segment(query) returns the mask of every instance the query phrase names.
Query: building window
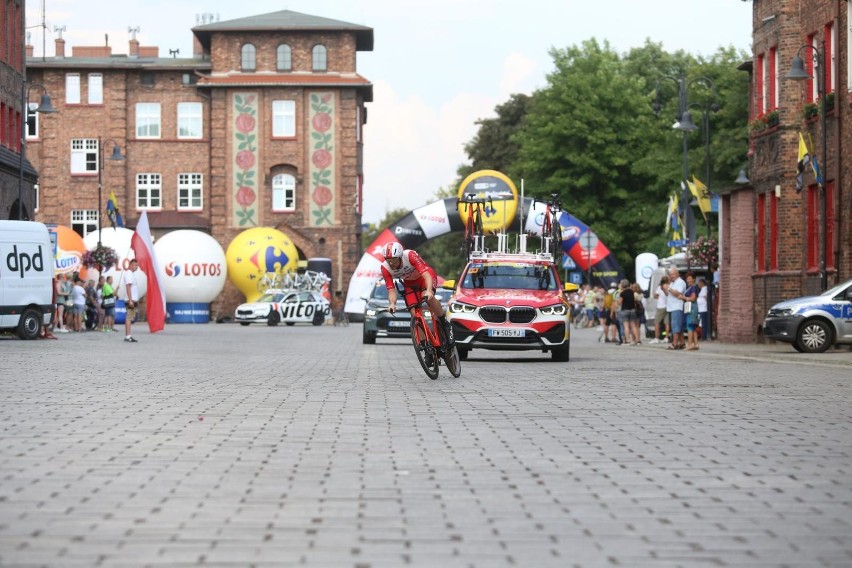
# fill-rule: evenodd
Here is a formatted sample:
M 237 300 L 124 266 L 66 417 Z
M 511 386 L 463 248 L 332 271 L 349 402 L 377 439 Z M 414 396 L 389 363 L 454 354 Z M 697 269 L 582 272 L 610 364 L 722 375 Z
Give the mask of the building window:
M 273 137 L 293 137 L 296 135 L 295 128 L 295 101 L 277 100 L 273 102 Z
M 806 103 L 814 102 L 818 98 L 817 83 L 814 78 L 815 76 L 815 68 L 813 54 L 817 52 L 820 48 L 817 39 L 815 35 L 808 35 L 806 44 L 813 46 L 813 50 L 809 49 L 803 51 L 803 56 L 806 72 L 811 76 L 805 80 L 806 86 Z
M 83 210 L 73 209 L 71 212 L 71 228 L 82 237 L 84 237 L 91 233 L 97 231 L 99 223 L 99 214 L 98 210 L 85 209 Z
M 203 121 L 202 108 L 202 103 L 194 102 L 183 102 L 177 104 L 178 124 L 178 138 L 183 138 L 198 139 L 202 138 L 202 125 Z
M 274 177 L 272 181 L 272 205 L 273 211 L 281 212 L 282 211 L 291 211 L 295 210 L 295 194 L 296 184 L 295 177 L 290 174 L 279 174 Z
M 312 51 L 312 67 L 313 71 L 327 71 L 327 48 L 323 45 L 315 45 Z
M 807 188 L 808 193 L 807 198 L 808 205 L 807 218 L 807 268 L 811 271 L 819 268 L 819 237 L 820 233 L 819 212 L 819 189 L 818 185 L 813 185 Z
M 77 73 L 66 74 L 66 104 L 79 104 L 81 100 L 80 93 L 80 75 Z
M 160 138 L 160 103 L 136 103 L 136 138 Z
M 770 193 L 769 228 L 770 233 L 769 246 L 769 269 L 772 271 L 778 271 L 778 239 L 779 235 L 778 218 L 778 199 L 774 191 Z
M 88 74 L 88 104 L 103 104 L 103 75 L 98 73 Z
M 778 68 L 777 47 L 772 47 L 769 51 L 768 63 L 767 74 L 768 72 L 767 85 L 767 111 L 771 111 L 777 109 L 779 105 L 778 94 Z
M 28 105 L 27 128 L 27 139 L 38 139 L 39 126 L 38 119 L 39 113 L 34 110 L 38 107 L 38 103 L 30 102 Z
M 290 45 L 283 44 L 278 46 L 276 59 L 278 71 L 290 71 L 292 68 L 292 57 Z
M 757 249 L 756 261 L 757 263 L 756 272 L 761 273 L 765 271 L 765 251 L 766 247 L 765 238 L 765 210 L 766 194 L 762 193 L 757 196 L 757 239 L 756 237 Z
M 136 208 L 140 210 L 143 209 L 157 209 L 161 208 L 161 175 L 157 173 L 141 173 L 137 174 L 136 193 Z
M 99 163 L 98 139 L 71 139 L 71 154 L 70 171 L 72 175 L 91 174 L 98 172 Z
M 826 210 L 826 245 L 827 249 L 826 268 L 832 270 L 835 266 L 834 260 L 835 256 L 834 252 L 835 248 L 835 229 L 837 220 L 835 217 L 835 201 L 834 196 L 835 190 L 835 186 L 834 182 L 826 182 L 825 188 Z
M 255 71 L 256 67 L 256 50 L 254 45 L 250 44 L 244 44 L 241 49 L 241 67 L 242 71 Z
M 834 27 L 833 24 L 827 24 L 824 29 L 825 53 L 825 93 L 829 93 L 834 92 L 836 83 L 835 79 L 836 73 L 836 56 Z
M 764 55 L 762 53 L 757 56 L 755 64 L 754 81 L 755 79 L 755 91 L 758 99 L 757 103 L 758 117 L 766 112 L 766 104 L 765 81 L 764 72 L 765 74 Z
M 203 205 L 202 198 L 203 183 L 202 185 L 203 176 L 199 173 L 182 173 L 178 175 L 178 210 L 201 210 Z

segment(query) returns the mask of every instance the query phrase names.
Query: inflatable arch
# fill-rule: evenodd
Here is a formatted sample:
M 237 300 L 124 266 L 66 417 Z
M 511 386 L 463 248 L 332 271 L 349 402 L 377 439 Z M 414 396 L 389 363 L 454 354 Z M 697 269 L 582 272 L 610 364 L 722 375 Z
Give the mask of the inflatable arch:
M 350 281 L 344 310 L 351 314 L 363 314 L 365 303 L 362 297 L 369 294 L 376 280 L 381 277 L 380 266 L 384 259 L 381 255 L 382 247 L 389 242 L 399 242 L 406 248 L 416 248 L 428 240 L 452 232 L 464 232 L 466 213 L 459 211 L 458 197 L 450 197 L 415 209 L 385 229 L 365 251 Z M 461 184 L 460 195 L 468 184 L 468 180 L 475 176 L 475 192 L 483 185 L 490 187 L 483 193 L 494 199 L 495 205 L 486 211 L 485 229 L 504 228 L 510 234 L 520 234 L 523 219 L 523 230 L 529 234 L 540 235 L 545 208 L 545 203 L 525 197 L 518 208 L 517 193 L 511 181 L 502 174 L 492 171 L 482 171 L 471 175 Z M 607 287 L 613 281 L 618 281 L 623 277 L 621 268 L 614 256 L 589 227 L 567 212 L 561 211 L 558 218 L 563 234 L 563 250 L 585 274 L 591 265 L 592 283 Z

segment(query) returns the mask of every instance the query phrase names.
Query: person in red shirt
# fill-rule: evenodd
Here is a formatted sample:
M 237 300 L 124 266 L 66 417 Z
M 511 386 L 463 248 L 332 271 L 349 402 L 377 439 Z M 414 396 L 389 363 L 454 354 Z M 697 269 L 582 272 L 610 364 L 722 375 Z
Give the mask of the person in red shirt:
M 404 283 L 404 299 L 410 311 L 417 300 L 417 294 L 422 291 L 422 298 L 426 300 L 433 318 L 440 322 L 445 329 L 448 347 L 453 344 L 453 335 L 451 326 L 447 321 L 440 302 L 435 296 L 437 277 L 435 272 L 420 256 L 416 251 L 404 249 L 400 243 L 387 243 L 382 250 L 385 260 L 381 265 L 381 271 L 388 293 L 389 305 L 388 309 L 391 313 L 395 312 L 398 295 L 393 280 L 398 279 Z

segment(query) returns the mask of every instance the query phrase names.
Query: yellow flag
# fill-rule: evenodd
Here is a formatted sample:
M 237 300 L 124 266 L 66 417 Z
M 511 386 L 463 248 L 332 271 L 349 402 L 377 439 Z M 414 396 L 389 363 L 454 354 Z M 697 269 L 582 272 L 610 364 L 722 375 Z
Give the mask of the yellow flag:
M 698 201 L 699 207 L 706 219 L 707 214 L 711 212 L 712 208 L 711 201 L 711 195 L 706 185 L 705 185 L 693 175 L 694 188 L 693 193 Z

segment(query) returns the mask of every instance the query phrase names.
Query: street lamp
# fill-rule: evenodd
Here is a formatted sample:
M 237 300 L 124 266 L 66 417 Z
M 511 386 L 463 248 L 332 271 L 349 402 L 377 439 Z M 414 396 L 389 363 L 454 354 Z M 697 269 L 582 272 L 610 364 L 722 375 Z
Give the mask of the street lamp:
M 712 171 L 710 141 L 710 112 L 714 113 L 719 112 L 720 108 L 715 99 L 715 90 L 714 88 L 713 100 L 702 105 L 693 102 L 689 106 L 690 108 L 694 107 L 702 109 L 703 127 L 703 132 L 705 151 L 705 184 L 709 192 L 712 185 L 711 177 Z M 706 218 L 708 236 L 710 236 L 711 228 L 709 218 Z
M 98 238 L 97 249 L 101 248 L 102 209 L 102 175 L 104 167 L 104 146 L 109 143 L 113 143 L 113 151 L 110 160 L 117 161 L 123 161 L 125 158 L 121 153 L 120 147 L 117 142 L 111 139 L 104 140 L 98 139 L 99 160 L 98 175 Z
M 32 88 L 38 88 L 42 90 L 42 96 L 39 106 L 34 110 L 39 113 L 53 113 L 58 112 L 53 106 L 49 95 L 46 88 L 41 83 L 31 83 L 28 88 L 26 79 L 22 79 L 21 102 L 22 100 L 22 120 L 19 162 L 18 199 L 18 220 L 23 220 L 23 177 L 26 146 L 26 141 L 29 118 L 29 94 Z
M 797 51 L 791 65 L 791 69 L 786 76 L 787 79 L 799 81 L 808 79 L 813 77 L 804 69 L 804 63 L 800 55 L 801 51 L 807 48 L 813 50 L 813 59 L 816 69 L 817 90 L 819 101 L 820 124 L 822 132 L 822 172 L 827 171 L 827 135 L 825 97 L 825 43 L 820 50 L 809 44 L 802 45 Z M 820 284 L 824 292 L 828 288 L 827 265 L 828 246 L 827 239 L 827 217 L 826 190 L 823 176 L 817 176 L 817 180 L 820 190 L 821 232 Z
M 695 217 L 690 203 L 691 197 L 687 182 L 689 174 L 688 155 L 688 133 L 699 128 L 694 124 L 689 108 L 689 87 L 696 83 L 701 83 L 710 88 L 712 93 L 712 102 L 705 104 L 705 139 L 708 171 L 710 167 L 709 156 L 709 115 L 707 111 L 717 112 L 720 108 L 716 101 L 716 89 L 714 83 L 707 77 L 697 77 L 688 82 L 684 77 L 661 76 L 657 81 L 655 89 L 655 100 L 651 107 L 658 116 L 662 109 L 662 105 L 659 101 L 659 85 L 660 79 L 668 80 L 674 82 L 678 88 L 678 110 L 675 123 L 672 128 L 683 132 L 683 150 L 682 195 L 679 201 L 685 225 L 684 237 L 688 243 L 695 237 Z

